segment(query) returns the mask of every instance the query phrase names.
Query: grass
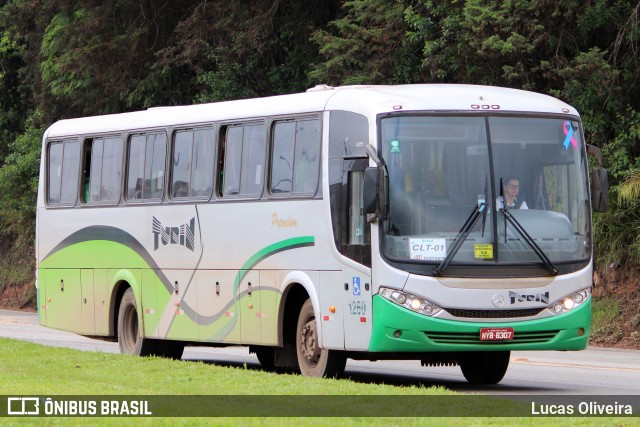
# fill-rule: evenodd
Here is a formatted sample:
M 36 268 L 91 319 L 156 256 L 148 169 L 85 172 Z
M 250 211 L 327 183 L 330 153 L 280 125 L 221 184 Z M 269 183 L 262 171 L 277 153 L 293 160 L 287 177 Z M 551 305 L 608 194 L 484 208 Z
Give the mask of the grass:
M 302 405 L 309 401 L 309 417 L 243 417 L 199 418 L 188 417 L 108 418 L 0 418 L 2 425 L 190 425 L 216 425 L 223 426 L 248 425 L 271 426 L 289 425 L 306 426 L 360 425 L 409 426 L 451 425 L 459 426 L 512 425 L 556 425 L 560 420 L 552 418 L 475 418 L 462 416 L 451 418 L 429 417 L 381 417 L 375 414 L 411 414 L 411 405 L 430 405 L 435 401 L 450 413 L 464 415 L 470 405 L 481 405 L 494 414 L 506 414 L 523 403 L 487 396 L 466 398 L 439 387 L 400 387 L 382 384 L 364 384 L 345 379 L 340 380 L 308 378 L 295 375 L 277 374 L 243 368 L 228 368 L 202 362 L 176 361 L 157 358 L 140 358 L 121 355 L 49 347 L 10 339 L 0 339 L 0 396 L 43 396 L 70 395 L 90 397 L 97 395 L 137 396 L 156 395 L 222 395 L 217 401 L 222 405 L 255 402 L 255 409 L 274 401 L 278 404 Z M 316 417 L 312 416 L 349 412 L 349 405 L 355 403 L 371 406 L 371 417 Z M 562 418 L 562 424 L 589 425 L 602 425 L 603 418 Z M 607 424 L 626 425 L 638 425 L 634 418 L 607 418 Z M 391 412 L 380 411 L 386 401 Z M 252 414 L 252 406 L 246 407 L 248 416 Z M 171 405 L 171 398 L 166 398 L 167 405 Z
M 593 299 L 592 312 L 591 341 L 595 343 L 609 344 L 613 344 L 619 340 L 622 336 L 622 331 L 620 325 L 620 307 L 618 301 L 611 297 L 601 297 L 603 298 Z

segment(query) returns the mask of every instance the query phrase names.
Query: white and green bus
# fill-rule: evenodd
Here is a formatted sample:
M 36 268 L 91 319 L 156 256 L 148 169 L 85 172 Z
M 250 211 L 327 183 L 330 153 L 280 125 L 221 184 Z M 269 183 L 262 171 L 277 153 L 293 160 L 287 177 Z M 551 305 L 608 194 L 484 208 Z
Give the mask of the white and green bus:
M 607 207 L 606 171 L 597 165 L 590 170 L 579 113 L 572 107 L 549 96 L 512 89 L 464 85 L 405 85 L 391 86 L 314 87 L 305 93 L 199 105 L 153 108 L 144 111 L 65 120 L 53 124 L 44 134 L 37 211 L 37 277 L 39 322 L 45 326 L 97 338 L 117 340 L 123 353 L 181 358 L 185 345 L 248 346 L 265 368 L 319 376 L 341 375 L 347 358 L 367 360 L 399 359 L 418 360 L 424 365 L 459 364 L 466 379 L 473 383 L 497 383 L 504 377 L 512 350 L 580 350 L 587 346 L 590 324 L 593 254 L 591 211 Z M 505 203 L 507 183 L 517 188 L 518 206 Z

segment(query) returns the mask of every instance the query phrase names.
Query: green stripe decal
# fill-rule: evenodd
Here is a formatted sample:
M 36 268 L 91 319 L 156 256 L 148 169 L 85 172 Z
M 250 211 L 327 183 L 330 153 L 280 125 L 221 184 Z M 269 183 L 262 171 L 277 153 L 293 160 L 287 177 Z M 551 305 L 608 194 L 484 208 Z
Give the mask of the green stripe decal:
M 238 300 L 235 296 L 237 296 L 237 292 L 241 282 L 251 269 L 257 265 L 261 261 L 280 252 L 303 247 L 314 246 L 315 242 L 314 236 L 301 236 L 274 243 L 260 250 L 253 255 L 245 262 L 236 276 L 234 283 L 234 305 L 236 305 L 236 313 L 239 313 Z M 238 317 L 236 316 L 233 321 L 228 323 L 223 329 L 210 338 L 212 340 L 222 340 L 232 331 L 236 324 Z
M 154 259 L 152 254 L 147 251 L 142 244 L 126 231 L 112 227 L 102 226 L 92 226 L 77 231 L 64 239 L 41 260 L 39 267 L 43 271 L 47 269 L 79 270 L 85 268 L 103 270 L 106 278 L 107 270 L 132 270 L 147 271 L 146 279 L 151 289 L 156 289 L 159 313 L 156 320 L 150 320 L 149 328 L 154 330 L 158 327 L 157 323 L 165 313 L 165 309 L 170 309 L 171 316 L 166 327 L 169 335 L 175 322 L 175 306 L 163 308 L 159 300 L 167 298 L 174 293 L 174 287 Z M 241 294 L 239 295 L 240 285 L 250 271 L 255 268 L 263 260 L 281 252 L 315 245 L 315 236 L 299 236 L 279 241 L 258 250 L 247 258 L 233 277 L 232 297 L 219 312 L 201 316 L 196 308 L 182 301 L 180 307 L 189 320 L 200 327 L 210 326 L 219 321 L 227 322 L 224 318 L 225 312 L 231 308 L 235 308 L 235 316 L 217 330 L 202 331 L 204 336 L 212 333 L 214 340 L 222 341 L 230 335 L 238 324 Z M 42 283 L 46 288 L 46 281 L 43 272 Z M 271 292 L 281 292 L 281 290 L 270 288 Z M 114 284 L 105 282 L 104 287 Z M 130 283 L 134 287 L 140 284 Z
M 315 242 L 314 236 L 302 236 L 299 237 L 288 239 L 275 243 L 264 248 L 257 252 L 247 260 L 238 273 L 234 282 L 234 294 L 236 293 L 241 282 L 248 272 L 250 270 L 261 261 L 280 252 L 306 246 L 313 246 Z

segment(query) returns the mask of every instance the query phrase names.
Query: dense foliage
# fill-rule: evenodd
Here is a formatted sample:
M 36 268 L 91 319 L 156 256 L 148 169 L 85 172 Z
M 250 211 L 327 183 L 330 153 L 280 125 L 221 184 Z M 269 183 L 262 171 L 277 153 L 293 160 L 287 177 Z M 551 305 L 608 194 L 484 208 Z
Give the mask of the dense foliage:
M 487 84 L 521 88 L 554 95 L 575 106 L 583 114 L 588 142 L 602 148 L 612 184 L 610 212 L 596 217 L 598 258 L 602 264 L 640 261 L 640 232 L 640 216 L 637 212 L 640 165 L 640 34 L 638 29 L 640 2 L 596 0 L 307 0 L 236 0 L 220 1 L 112 0 L 10 0 L 0 2 L 0 246 L 6 254 L 28 253 L 32 250 L 40 140 L 43 130 L 56 120 L 69 117 L 127 111 L 152 106 L 214 101 L 301 91 L 317 83 L 333 84 L 447 82 Z

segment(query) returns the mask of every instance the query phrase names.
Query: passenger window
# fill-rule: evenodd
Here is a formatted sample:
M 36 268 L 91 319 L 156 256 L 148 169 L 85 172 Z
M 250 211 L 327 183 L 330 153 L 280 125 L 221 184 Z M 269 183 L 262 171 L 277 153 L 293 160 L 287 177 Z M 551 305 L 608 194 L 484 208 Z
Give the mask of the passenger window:
M 51 143 L 48 149 L 48 193 L 47 200 L 49 204 L 56 204 L 70 206 L 75 205 L 77 199 L 78 189 L 79 156 L 79 141 L 70 140 Z
M 172 185 L 171 194 L 173 198 L 185 198 L 189 197 L 190 191 L 190 172 L 192 160 L 192 153 L 193 131 L 179 131 L 175 135 L 173 151 L 172 172 Z
M 224 197 L 234 196 L 251 197 L 258 197 L 262 194 L 266 143 L 265 126 L 261 124 L 230 125 L 225 129 L 221 144 L 220 167 L 220 194 Z
M 194 138 L 193 157 L 191 173 L 191 195 L 197 197 L 210 196 L 213 186 L 213 176 L 215 136 L 213 129 L 202 129 L 194 131 Z
M 247 196 L 258 196 L 262 193 L 263 183 L 263 171 L 266 148 L 264 125 L 256 125 L 254 126 L 244 126 L 242 162 L 240 194 Z
M 223 196 L 238 195 L 240 186 L 240 173 L 241 161 L 243 128 L 239 126 L 227 128 L 225 140 L 225 151 L 222 173 L 223 190 L 222 193 Z
M 63 144 L 62 142 L 49 144 L 48 161 L 48 204 L 55 204 L 60 203 L 60 186 L 62 178 L 62 166 Z
M 214 137 L 213 129 L 202 129 L 196 130 L 191 129 L 175 132 L 172 159 L 172 170 L 171 193 L 172 198 L 179 199 L 193 197 L 209 197 L 212 188 L 214 155 L 213 157 Z
M 117 201 L 120 199 L 122 180 L 122 168 L 123 142 L 121 137 L 107 137 L 104 141 L 103 155 L 102 160 L 102 172 L 99 201 Z
M 131 137 L 129 145 L 128 162 L 128 174 L 127 199 L 142 199 L 144 176 L 144 161 L 146 138 L 144 135 L 139 135 Z
M 61 189 L 61 203 L 64 204 L 75 205 L 77 198 L 78 182 L 79 160 L 79 141 L 66 141 L 64 145 L 63 163 Z
M 315 193 L 317 187 L 318 181 L 320 146 L 320 120 L 305 120 L 296 122 L 296 134 L 295 151 L 294 170 L 293 193 Z
M 162 133 L 148 134 L 133 135 L 130 139 L 128 148 L 127 189 L 127 200 L 158 200 L 162 198 L 164 186 L 164 175 L 166 148 L 166 136 Z
M 96 201 L 100 200 L 100 190 L 102 174 L 102 160 L 104 144 L 104 138 L 98 138 L 96 139 L 87 141 L 85 144 L 85 164 L 82 184 L 83 188 L 82 194 L 84 203 L 88 203 L 91 201 Z
M 122 140 L 118 137 L 108 137 L 104 138 L 99 138 L 89 139 L 85 141 L 84 153 L 84 165 L 82 185 L 82 199 L 84 203 L 113 203 L 118 201 L 120 197 L 121 174 L 122 164 Z
M 271 180 L 271 193 L 287 193 L 291 192 L 293 179 L 293 168 L 295 141 L 295 122 L 285 122 L 274 125 L 273 142 Z
M 320 131 L 321 122 L 317 119 L 301 119 L 293 121 L 280 122 L 275 124 L 273 134 L 273 149 L 271 161 L 271 193 L 290 193 L 304 195 L 314 195 L 317 191 L 320 160 L 320 146 L 321 142 Z

